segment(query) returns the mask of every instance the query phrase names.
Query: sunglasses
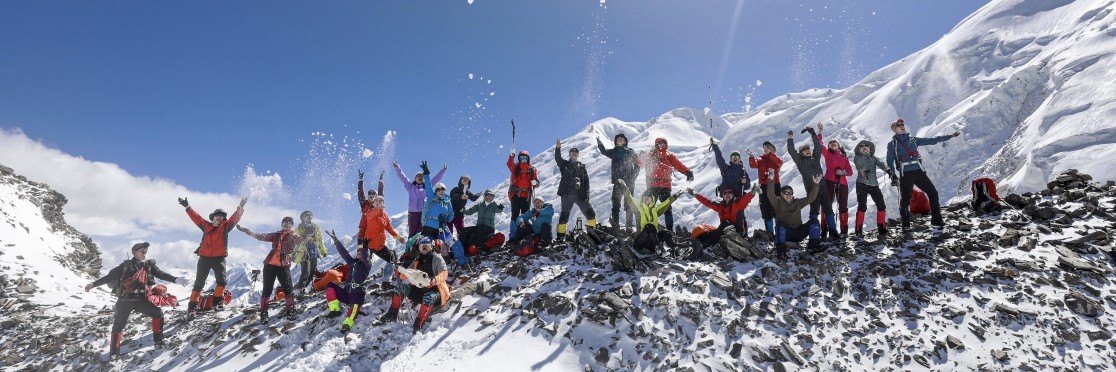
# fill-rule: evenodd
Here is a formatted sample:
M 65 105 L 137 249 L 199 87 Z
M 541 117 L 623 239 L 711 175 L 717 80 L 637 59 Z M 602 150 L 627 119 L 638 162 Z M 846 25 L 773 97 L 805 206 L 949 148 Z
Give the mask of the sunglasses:
M 147 247 L 142 249 L 135 250 L 143 253 L 147 253 L 148 251 Z
M 435 192 L 441 191 L 445 191 L 445 188 L 437 188 L 436 187 Z
M 899 123 L 894 126 L 898 127 L 905 127 L 905 124 L 901 123 Z
M 791 191 L 785 191 L 787 192 L 782 192 L 783 195 L 793 195 L 793 192 Z

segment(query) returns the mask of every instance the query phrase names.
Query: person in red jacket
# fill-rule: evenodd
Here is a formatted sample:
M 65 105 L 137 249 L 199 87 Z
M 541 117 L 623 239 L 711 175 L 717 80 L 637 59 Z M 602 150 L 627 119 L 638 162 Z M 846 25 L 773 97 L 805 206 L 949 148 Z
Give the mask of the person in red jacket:
M 226 283 L 226 266 L 225 259 L 228 255 L 228 234 L 239 222 L 248 198 L 242 198 L 235 212 L 230 218 L 223 209 L 217 209 L 209 215 L 209 221 L 205 220 L 190 207 L 187 198 L 178 198 L 179 204 L 186 208 L 187 214 L 192 221 L 203 233 L 202 240 L 199 247 L 195 252 L 199 257 L 194 285 L 189 299 L 188 310 L 188 316 L 191 317 L 196 313 L 202 290 L 211 270 L 214 272 L 215 281 L 214 298 L 222 298 Z M 215 310 L 222 310 L 223 306 L 220 301 L 214 306 Z
M 680 162 L 674 154 L 668 151 L 668 144 L 666 138 L 656 138 L 654 149 L 648 153 L 644 154 L 643 159 L 644 165 L 649 168 L 646 173 L 647 189 L 658 201 L 664 201 L 672 196 L 672 175 L 675 170 L 684 174 L 688 182 L 694 179 L 692 171 Z M 673 217 L 672 210 L 669 206 L 664 212 L 666 230 L 673 230 Z
M 530 154 L 525 150 L 520 152 L 517 160 L 515 154 L 515 148 L 512 148 L 507 161 L 507 166 L 511 174 L 509 190 L 508 194 L 511 208 L 511 215 L 510 232 L 511 236 L 515 236 L 517 227 L 516 222 L 519 215 L 526 212 L 531 206 L 531 200 L 535 189 L 539 184 L 537 172 L 536 168 L 530 164 Z
M 746 237 L 747 225 L 745 210 L 750 202 L 759 191 L 759 185 L 756 185 L 751 191 L 739 198 L 735 197 L 735 191 L 733 187 L 726 187 L 721 190 L 722 201 L 715 203 L 711 201 L 703 195 L 694 193 L 693 189 L 688 189 L 687 192 L 694 196 L 702 204 L 716 212 L 721 223 L 716 230 L 709 232 L 711 241 L 719 241 L 724 229 L 730 226 L 735 228 L 736 232 Z
M 749 166 L 758 170 L 761 193 L 765 191 L 768 184 L 773 182 L 776 190 L 781 189 L 779 178 L 779 173 L 783 160 L 775 154 L 777 148 L 770 142 L 765 141 L 762 146 L 763 148 L 763 154 L 757 158 L 750 149 L 746 151 L 749 156 Z M 760 197 L 760 205 L 761 217 L 763 218 L 765 230 L 772 236 L 774 236 L 775 220 L 775 210 L 767 197 Z M 773 176 L 768 177 L 768 169 L 774 170 Z
M 237 229 L 258 240 L 271 243 L 271 250 L 265 258 L 262 272 L 263 288 L 260 301 L 259 318 L 261 324 L 268 325 L 268 306 L 276 279 L 278 279 L 280 287 L 285 294 L 285 310 L 281 315 L 293 320 L 296 316 L 290 271 L 291 259 L 295 249 L 305 238 L 300 236 L 292 230 L 294 223 L 293 217 L 283 217 L 281 224 L 281 229 L 275 232 L 263 234 L 255 233 L 248 229 L 237 225 Z
M 835 200 L 838 205 L 839 220 L 835 218 L 834 213 L 828 213 L 822 223 L 822 234 L 826 233 L 827 224 L 830 238 L 837 238 L 846 237 L 848 233 L 848 196 L 849 192 L 848 177 L 855 173 L 845 150 L 837 140 L 833 139 L 828 142 L 826 148 L 820 151 L 825 161 L 824 186 L 823 190 L 828 194 L 822 199 L 830 203 Z M 822 142 L 824 125 L 819 123 L 817 137 Z

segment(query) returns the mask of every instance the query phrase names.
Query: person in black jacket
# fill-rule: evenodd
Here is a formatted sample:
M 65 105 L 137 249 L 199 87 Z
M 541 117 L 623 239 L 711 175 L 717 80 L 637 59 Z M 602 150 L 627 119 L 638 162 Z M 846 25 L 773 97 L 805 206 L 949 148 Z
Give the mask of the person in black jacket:
M 748 174 L 739 152 L 731 152 L 729 162 L 726 162 L 722 152 L 717 144 L 715 143 L 713 138 L 710 138 L 710 146 L 714 153 L 716 163 L 720 171 L 722 177 L 722 181 L 720 185 L 716 190 L 719 197 L 721 191 L 727 188 L 733 190 L 734 195 L 744 195 L 745 191 L 752 189 L 750 176 Z
M 556 229 L 558 242 L 564 241 L 571 210 L 575 203 L 587 219 L 586 224 L 591 228 L 596 227 L 595 211 L 589 201 L 589 177 L 584 164 L 578 161 L 579 151 L 576 147 L 570 148 L 568 154 L 569 160 L 563 159 L 561 155 L 561 141 L 557 138 L 555 146 L 555 159 L 561 174 L 561 178 L 557 193 L 561 200 L 561 206 L 558 223 Z
M 118 298 L 116 303 L 109 347 L 110 358 L 114 359 L 119 356 L 123 330 L 131 313 L 135 311 L 152 318 L 152 328 L 154 345 L 160 348 L 164 346 L 162 329 L 163 321 L 163 311 L 148 300 L 148 287 L 153 284 L 153 277 L 167 281 L 175 282 L 181 285 L 185 285 L 189 283 L 188 279 L 173 276 L 159 269 L 154 260 L 145 260 L 149 245 L 148 241 L 132 245 L 131 251 L 134 258 L 125 261 L 111 270 L 104 276 L 85 286 L 86 293 L 94 287 L 116 281 L 120 282 L 114 291 Z
M 460 236 L 461 232 L 464 228 L 463 220 L 464 216 L 463 211 L 468 201 L 475 201 L 479 199 L 482 194 L 475 194 L 470 191 L 471 180 L 468 175 L 464 175 L 459 178 L 459 184 L 450 191 L 450 200 L 454 218 L 450 222 L 448 227 L 450 232 L 454 232 Z
M 625 134 L 619 133 L 614 136 L 614 148 L 606 149 L 601 141 L 597 138 L 597 147 L 600 152 L 611 160 L 611 180 L 613 187 L 611 198 L 611 212 L 610 225 L 614 228 L 619 228 L 620 223 L 619 212 L 622 205 L 625 212 L 625 226 L 631 228 L 638 223 L 638 216 L 631 206 L 626 203 L 624 197 L 624 192 L 631 193 L 631 189 L 616 187 L 621 181 L 628 185 L 633 185 L 640 169 L 641 163 L 636 152 L 627 146 L 628 140 Z

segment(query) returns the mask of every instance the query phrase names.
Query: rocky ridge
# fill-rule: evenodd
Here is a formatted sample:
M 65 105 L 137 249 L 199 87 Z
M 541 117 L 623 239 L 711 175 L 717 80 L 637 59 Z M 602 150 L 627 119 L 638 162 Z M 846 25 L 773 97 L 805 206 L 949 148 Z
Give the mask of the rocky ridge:
M 758 257 L 745 262 L 718 257 L 719 248 L 695 261 L 649 261 L 644 271 L 616 272 L 605 249 L 620 249 L 620 244 L 565 246 L 525 259 L 498 252 L 480 259 L 477 270 L 460 275 L 459 299 L 434 317 L 426 334 L 411 337 L 407 324 L 371 325 L 369 321 L 387 307 L 387 297 L 369 297 L 367 313 L 350 336 L 339 335 L 335 322 L 319 317 L 325 309 L 318 296 L 299 302 L 304 311 L 298 320 L 261 330 L 252 316 L 231 311 L 202 318 L 193 325 L 169 327 L 170 349 L 152 350 L 146 320 L 138 317 L 126 332 L 125 357 L 118 368 L 188 369 L 209 366 L 238 355 L 270 361 L 260 365 L 299 369 L 307 359 L 322 358 L 319 349 L 346 350 L 328 363 L 355 368 L 378 368 L 407 350 L 408 344 L 459 332 L 474 332 L 495 343 L 507 332 L 524 333 L 568 345 L 579 354 L 585 370 L 770 370 L 819 369 L 862 370 L 1111 370 L 1116 364 L 1112 334 L 1116 301 L 1111 242 L 1116 228 L 1116 183 L 1095 184 L 1084 175 L 1069 172 L 1055 179 L 1047 190 L 1003 197 L 1008 207 L 999 215 L 973 216 L 965 203 L 948 206 L 946 213 L 949 229 L 935 237 L 923 220 L 917 220 L 914 240 L 883 239 L 839 243 L 817 256 L 794 251 L 787 262 Z M 100 369 L 110 314 L 87 317 L 21 317 L 16 330 L 27 337 L 13 338 L 8 328 L 2 343 L 24 359 L 0 364 L 31 369 L 57 368 Z M 476 345 L 439 345 L 462 353 L 475 353 Z M 770 250 L 769 243 L 757 242 L 756 249 Z

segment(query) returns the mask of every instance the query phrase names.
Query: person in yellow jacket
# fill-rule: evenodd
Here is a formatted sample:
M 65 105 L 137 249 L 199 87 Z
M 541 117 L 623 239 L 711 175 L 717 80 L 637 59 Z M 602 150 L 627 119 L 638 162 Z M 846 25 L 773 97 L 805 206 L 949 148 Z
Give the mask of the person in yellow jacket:
M 306 238 L 295 249 L 293 256 L 293 262 L 297 262 L 300 267 L 300 276 L 294 290 L 297 293 L 302 293 L 313 281 L 313 277 L 320 274 L 317 268 L 317 262 L 319 257 L 324 258 L 327 254 L 327 250 L 323 243 L 323 238 L 321 229 L 319 225 L 312 222 L 312 212 L 308 210 L 301 213 L 300 218 L 301 222 L 294 230 L 296 234 Z
M 659 230 L 658 218 L 669 210 L 671 204 L 685 192 L 681 191 L 675 193 L 662 202 L 656 203 L 656 198 L 652 192 L 648 191 L 643 194 L 641 198 L 642 202 L 637 202 L 630 192 L 624 194 L 632 207 L 639 214 L 639 224 L 633 243 L 635 248 L 642 253 L 660 254 L 660 243 L 672 244 L 673 238 L 670 230 Z M 629 187 L 622 180 L 616 185 L 625 189 Z

